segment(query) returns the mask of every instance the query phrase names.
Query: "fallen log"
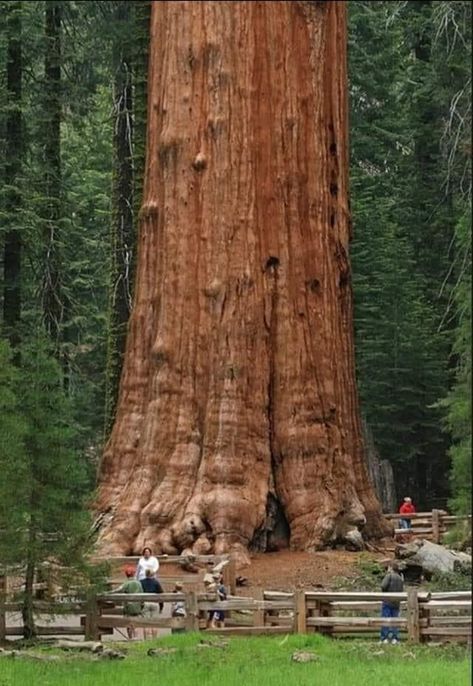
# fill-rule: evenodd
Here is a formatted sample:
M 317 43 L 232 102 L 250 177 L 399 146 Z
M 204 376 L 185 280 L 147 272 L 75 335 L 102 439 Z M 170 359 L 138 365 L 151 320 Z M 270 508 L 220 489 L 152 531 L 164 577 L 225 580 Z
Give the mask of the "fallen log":
M 456 571 L 471 571 L 472 560 L 471 555 L 454 551 L 449 549 L 444 546 L 422 539 L 416 539 L 408 543 L 398 545 L 395 552 L 396 557 L 401 560 L 405 566 L 421 568 L 428 576 L 437 573 L 450 573 Z
M 177 649 L 175 648 L 156 648 L 154 649 L 152 648 L 147 651 L 147 655 L 151 657 L 162 657 L 175 653 Z
M 69 650 L 86 651 L 90 652 L 95 653 L 103 652 L 104 648 L 103 642 L 95 641 L 82 641 L 62 640 L 58 640 L 52 646 L 64 650 Z

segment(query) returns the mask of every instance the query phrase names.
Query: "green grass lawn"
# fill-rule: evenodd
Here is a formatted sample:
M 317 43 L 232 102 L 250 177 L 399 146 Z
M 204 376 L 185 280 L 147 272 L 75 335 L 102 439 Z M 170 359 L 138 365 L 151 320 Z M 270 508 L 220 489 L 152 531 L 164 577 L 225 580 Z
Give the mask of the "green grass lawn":
M 470 683 L 470 656 L 466 648 L 459 646 L 430 648 L 426 646 L 412 647 L 406 644 L 384 646 L 370 641 L 332 640 L 317 635 L 305 636 L 232 638 L 225 649 L 196 647 L 203 635 L 189 634 L 169 637 L 145 643 L 137 643 L 115 646 L 126 650 L 127 658 L 121 661 L 94 661 L 88 656 L 73 656 L 63 653 L 60 662 L 44 663 L 22 658 L 0 658 L 0 686 L 132 686 L 144 684 L 174 686 L 337 686 L 466 686 Z M 304 664 L 292 662 L 291 655 L 298 649 L 315 651 L 319 660 Z M 149 657 L 146 653 L 150 647 L 176 647 L 176 653 L 160 657 Z M 206 637 L 216 641 L 216 637 Z

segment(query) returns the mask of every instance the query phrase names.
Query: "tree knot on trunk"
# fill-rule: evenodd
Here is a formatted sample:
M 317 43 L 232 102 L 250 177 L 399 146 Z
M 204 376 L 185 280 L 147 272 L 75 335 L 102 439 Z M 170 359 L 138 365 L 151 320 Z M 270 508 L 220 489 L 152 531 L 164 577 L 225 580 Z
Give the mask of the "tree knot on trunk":
M 195 171 L 202 171 L 206 169 L 207 165 L 207 159 L 203 152 L 199 152 L 196 156 L 192 164 L 193 167 Z

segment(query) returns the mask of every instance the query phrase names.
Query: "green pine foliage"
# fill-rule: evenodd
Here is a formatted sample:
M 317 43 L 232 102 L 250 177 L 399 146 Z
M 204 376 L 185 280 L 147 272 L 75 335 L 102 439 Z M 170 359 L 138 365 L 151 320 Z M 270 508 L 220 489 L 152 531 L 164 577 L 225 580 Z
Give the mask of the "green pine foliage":
M 35 337 L 21 346 L 21 367 L 16 369 L 11 360 L 11 352 L 3 341 L 0 350 L 1 371 L 0 386 L 2 408 L 1 439 L 1 508 L 0 515 L 2 535 L 0 541 L 2 562 L 24 562 L 30 533 L 34 529 L 38 560 L 53 554 L 70 561 L 80 539 L 81 544 L 88 541 L 89 516 L 84 505 L 90 493 L 90 480 L 85 462 L 76 451 L 76 439 L 70 401 L 65 395 L 62 383 L 62 371 L 47 340 Z M 55 542 L 42 542 L 41 537 L 54 533 L 59 534 Z
M 380 456 L 392 462 L 398 493 L 410 492 L 420 506 L 447 505 L 450 429 L 446 430 L 438 400 L 448 395 L 453 379 L 451 353 L 457 325 L 450 304 L 455 283 L 454 227 L 471 202 L 471 181 L 464 137 L 472 101 L 468 89 L 470 33 L 467 2 L 369 2 L 349 2 L 349 54 L 351 109 L 351 192 L 355 237 L 352 247 L 357 365 L 363 411 L 372 430 Z
M 21 491 L 26 480 L 25 457 L 25 440 L 27 432 L 27 423 L 21 412 L 20 400 L 17 392 L 19 376 L 19 371 L 13 363 L 13 355 L 9 344 L 3 339 L 0 343 L 0 485 L 1 492 L 0 503 L 0 559 L 4 562 L 9 562 L 10 546 L 16 547 L 17 542 L 21 542 L 19 532 L 24 528 L 24 514 L 21 509 L 16 507 L 17 489 Z M 15 552 L 12 557 L 17 557 Z
M 110 21 L 109 3 L 70 2 L 61 4 L 61 34 L 62 38 L 60 155 L 61 171 L 57 196 L 60 200 L 60 212 L 56 222 L 55 246 L 60 263 L 60 295 L 63 314 L 60 335 L 59 359 L 63 360 L 65 379 L 83 449 L 87 450 L 95 468 L 101 448 L 104 411 L 104 377 L 107 331 L 107 300 L 110 253 L 109 239 L 112 143 L 113 123 L 111 115 L 112 99 L 112 83 Z M 44 29 L 46 6 L 44 2 L 22 2 L 23 35 L 29 36 L 24 45 L 23 108 L 24 165 L 18 191 L 22 199 L 14 214 L 16 225 L 20 227 L 23 241 L 23 255 L 21 279 L 22 301 L 21 321 L 18 328 L 26 335 L 40 326 L 42 306 L 42 285 L 45 255 L 44 251 L 45 209 L 49 202 L 44 183 L 44 142 L 49 132 L 45 98 L 44 63 L 48 45 Z M 0 106 L 0 150 L 4 142 L 7 107 Z M 0 19 L 0 57 L 4 66 L 6 33 Z M 4 230 L 6 207 L 0 194 L 0 241 Z M 0 93 L 4 83 L 4 73 L 0 69 Z

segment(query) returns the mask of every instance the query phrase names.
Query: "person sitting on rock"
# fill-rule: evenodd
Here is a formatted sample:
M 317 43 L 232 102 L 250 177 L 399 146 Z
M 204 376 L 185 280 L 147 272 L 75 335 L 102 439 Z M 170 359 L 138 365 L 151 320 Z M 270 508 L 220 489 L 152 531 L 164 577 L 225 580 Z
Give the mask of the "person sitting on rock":
M 404 583 L 403 578 L 399 572 L 399 567 L 397 562 L 393 560 L 390 564 L 381 585 L 381 591 L 388 593 L 395 593 L 404 591 Z M 395 618 L 399 617 L 400 611 L 400 600 L 390 600 L 382 601 L 381 617 L 386 618 Z M 383 643 L 389 643 L 390 635 L 392 644 L 397 644 L 399 641 L 399 627 L 383 626 L 380 633 L 380 641 Z
M 411 529 L 411 519 L 408 515 L 416 514 L 416 510 L 414 506 L 410 497 L 405 497 L 404 501 L 399 510 L 399 513 L 404 516 L 399 520 L 400 528 L 405 529 Z

